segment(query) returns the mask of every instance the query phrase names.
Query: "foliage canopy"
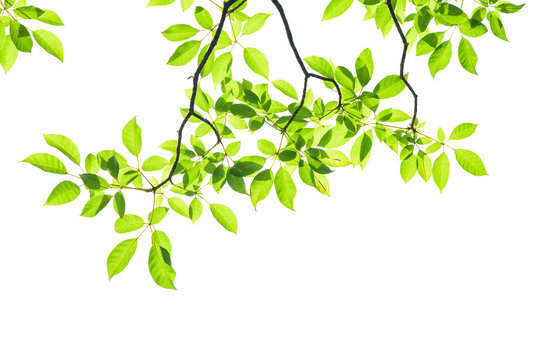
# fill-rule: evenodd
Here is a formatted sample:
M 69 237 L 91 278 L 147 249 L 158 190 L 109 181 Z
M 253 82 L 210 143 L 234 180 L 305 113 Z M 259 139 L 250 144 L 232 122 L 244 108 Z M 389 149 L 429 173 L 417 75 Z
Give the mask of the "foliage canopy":
M 244 47 L 241 39 L 262 30 L 271 13 L 248 13 L 248 0 L 228 0 L 220 4 L 210 0 L 150 0 L 148 6 L 162 6 L 180 3 L 183 12 L 193 12 L 196 24 L 170 24 L 161 34 L 170 41 L 179 43 L 166 62 L 172 66 L 196 65 L 192 87 L 186 90 L 189 106 L 181 109 L 184 118 L 176 138 L 161 143 L 161 153 L 140 159 L 143 142 L 142 131 L 135 117 L 127 122 L 120 136 L 128 153 L 114 149 L 97 151 L 82 157 L 76 144 L 66 136 L 55 134 L 44 135 L 45 142 L 59 152 L 64 160 L 48 152 L 29 155 L 24 161 L 46 172 L 70 177 L 60 182 L 48 196 L 45 205 L 60 205 L 75 201 L 85 189 L 89 196 L 81 211 L 81 216 L 94 217 L 111 204 L 116 214 L 114 229 L 119 234 L 136 234 L 114 247 L 107 260 L 109 279 L 122 272 L 136 251 L 139 238 L 149 229 L 152 244 L 148 261 L 151 276 L 160 287 L 174 289 L 175 272 L 172 265 L 172 245 L 167 235 L 158 229 L 158 224 L 170 213 L 176 213 L 195 223 L 207 210 L 224 229 L 237 234 L 238 222 L 232 208 L 209 199 L 226 187 L 243 196 L 248 196 L 255 210 L 273 190 L 284 207 L 293 210 L 299 183 L 312 187 L 324 195 L 330 195 L 329 175 L 338 168 L 350 166 L 366 168 L 375 142 L 383 143 L 400 158 L 400 176 L 407 183 L 417 175 L 426 182 L 432 180 L 441 192 L 447 184 L 451 166 L 450 155 L 454 155 L 457 164 L 473 176 L 488 175 L 480 157 L 474 151 L 459 148 L 459 141 L 474 135 L 477 124 L 463 123 L 446 133 L 441 127 L 435 135 L 423 133 L 425 123 L 418 120 L 418 96 L 405 72 L 406 54 L 429 55 L 428 66 L 433 78 L 446 68 L 454 54 L 465 71 L 477 75 L 478 57 L 472 45 L 473 40 L 490 32 L 498 39 L 508 40 L 501 16 L 517 12 L 524 6 L 496 0 L 461 1 L 439 0 L 357 0 L 365 10 L 364 20 L 372 20 L 384 36 L 395 29 L 404 44 L 399 72 L 385 75 L 376 83 L 372 81 L 375 67 L 373 52 L 369 49 L 360 50 L 355 64 L 351 69 L 315 55 L 301 57 L 294 41 L 292 30 L 279 0 L 270 0 L 285 28 L 288 43 L 304 76 L 304 86 L 297 90 L 288 80 L 272 78 L 270 65 L 264 53 L 254 47 Z M 59 38 L 47 30 L 31 30 L 28 24 L 42 23 L 53 26 L 64 25 L 53 10 L 44 10 L 26 4 L 26 0 L 0 0 L 0 62 L 5 72 L 12 68 L 20 52 L 32 52 L 34 41 L 47 52 L 63 62 L 63 48 Z M 126 196 L 131 191 L 145 192 L 153 196 L 153 205 L 146 216 L 128 213 Z M 352 0 L 332 0 L 323 12 L 322 21 L 340 17 L 356 2 Z M 385 106 L 384 100 L 396 97 L 405 90 L 413 96 L 412 113 Z M 244 151 L 241 140 L 247 132 L 257 137 L 257 153 Z M 314 81 L 320 82 L 333 92 L 333 98 L 320 98 L 309 85 Z M 237 78 L 233 72 L 233 61 L 243 61 L 252 72 Z M 186 142 L 184 130 L 188 124 L 196 128 Z M 265 131 L 275 131 L 279 140 L 270 140 Z M 289 99 L 287 104 L 276 100 L 276 93 Z

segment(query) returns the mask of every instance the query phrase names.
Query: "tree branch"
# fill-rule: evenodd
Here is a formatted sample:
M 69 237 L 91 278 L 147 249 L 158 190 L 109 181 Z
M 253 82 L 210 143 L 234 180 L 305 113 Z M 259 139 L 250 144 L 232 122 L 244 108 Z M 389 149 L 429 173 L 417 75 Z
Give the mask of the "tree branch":
M 336 81 L 332 79 L 308 72 L 304 63 L 294 42 L 292 33 L 287 19 L 284 10 L 282 6 L 278 0 L 271 0 L 277 9 L 283 22 L 289 43 L 295 56 L 298 63 L 299 64 L 304 75 L 304 84 L 301 101 L 298 107 L 294 112 L 292 116 L 284 127 L 283 126 L 282 132 L 285 132 L 289 126 L 296 117 L 300 110 L 304 106 L 307 90 L 308 84 L 308 80 L 312 77 L 316 78 L 323 81 L 327 81 L 333 83 L 337 90 L 339 98 L 338 103 L 338 107 L 341 108 L 342 106 L 342 96 L 340 88 Z
M 228 0 L 223 3 L 222 15 L 215 34 L 208 49 L 193 76 L 193 87 L 190 102 L 189 111 L 182 122 L 178 132 L 178 142 L 176 150 L 176 156 L 169 175 L 162 182 L 148 190 L 155 193 L 156 191 L 167 183 L 171 181 L 178 164 L 180 156 L 181 144 L 185 126 L 192 116 L 197 118 L 211 126 L 219 142 L 221 142 L 220 136 L 216 128 L 208 121 L 201 116 L 195 113 L 195 101 L 198 89 L 198 84 L 200 80 L 200 76 L 210 56 L 217 44 L 223 30 L 224 24 L 228 15 L 243 5 L 247 1 L 244 0 L 237 6 L 231 9 L 232 6 L 240 0 Z
M 415 122 L 417 118 L 418 106 L 418 96 L 404 75 L 404 68 L 409 44 L 398 20 L 393 6 L 390 0 L 386 0 L 385 2 L 388 8 L 394 23 L 397 29 L 403 43 L 403 53 L 401 58 L 400 69 L 400 77 L 413 96 L 414 98 L 414 111 L 411 123 L 410 128 L 415 134 L 416 128 Z

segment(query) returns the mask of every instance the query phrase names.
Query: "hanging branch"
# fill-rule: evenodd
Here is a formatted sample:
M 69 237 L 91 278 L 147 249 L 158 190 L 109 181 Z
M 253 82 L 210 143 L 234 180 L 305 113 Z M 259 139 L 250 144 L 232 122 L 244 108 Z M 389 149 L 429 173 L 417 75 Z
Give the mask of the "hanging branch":
M 229 0 L 224 2 L 220 21 L 215 34 L 210 45 L 198 67 L 193 77 L 193 86 L 189 109 L 178 131 L 178 142 L 176 150 L 176 156 L 169 175 L 159 184 L 146 191 L 151 192 L 155 192 L 167 183 L 172 182 L 172 178 L 179 162 L 182 138 L 185 126 L 192 116 L 202 121 L 210 126 L 214 132 L 217 138 L 217 142 L 221 143 L 221 138 L 217 130 L 212 123 L 195 112 L 195 101 L 198 89 L 198 84 L 200 80 L 200 76 L 210 56 L 217 44 L 223 30 L 224 24 L 228 15 L 242 6 L 247 1 L 244 0 L 237 6 L 231 9 L 231 6 L 240 0 Z
M 294 112 L 292 116 L 282 130 L 283 134 L 292 122 L 296 117 L 300 110 L 304 106 L 308 85 L 308 81 L 311 77 L 316 78 L 323 81 L 327 81 L 333 83 L 336 88 L 339 98 L 338 103 L 338 107 L 342 109 L 342 96 L 340 88 L 336 81 L 333 79 L 321 76 L 317 74 L 311 73 L 307 70 L 305 64 L 300 55 L 294 42 L 291 30 L 287 19 L 282 6 L 278 0 L 271 0 L 277 9 L 283 22 L 289 43 L 295 56 L 298 63 L 299 64 L 304 75 L 304 84 L 302 96 L 300 103 L 296 110 Z
M 418 95 L 412 87 L 404 75 L 404 68 L 409 44 L 398 20 L 393 6 L 390 0 L 386 0 L 386 4 L 403 43 L 403 52 L 400 65 L 400 77 L 413 96 L 414 98 L 414 111 L 411 123 L 409 129 L 416 133 L 416 127 L 415 122 L 417 118 L 418 104 Z

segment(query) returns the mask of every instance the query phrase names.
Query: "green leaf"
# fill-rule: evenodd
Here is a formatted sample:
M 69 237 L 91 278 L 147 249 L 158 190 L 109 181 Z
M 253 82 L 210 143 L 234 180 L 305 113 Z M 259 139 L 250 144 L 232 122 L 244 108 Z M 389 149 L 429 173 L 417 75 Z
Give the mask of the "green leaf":
M 436 20 L 444 25 L 448 26 L 457 25 L 462 23 L 468 20 L 467 15 L 458 7 L 454 5 L 446 3 L 443 3 L 435 9 L 435 14 Z
M 227 169 L 224 165 L 220 164 L 214 171 L 212 175 L 212 179 L 211 179 L 214 190 L 215 190 L 218 194 L 225 184 L 227 179 Z
M 100 168 L 98 159 L 95 155 L 91 154 L 88 154 L 85 160 L 85 168 L 88 174 L 89 173 L 97 174 Z
M 49 24 L 55 26 L 59 26 L 64 25 L 62 21 L 58 15 L 54 11 L 48 10 L 43 10 L 34 6 L 23 6 L 17 8 L 14 10 L 15 14 L 16 14 L 22 18 L 27 19 L 32 19 L 40 21 L 44 23 Z
M 419 56 L 431 53 L 433 51 L 439 46 L 442 41 L 444 36 L 444 32 L 433 32 L 435 33 L 430 33 L 421 38 L 418 42 L 416 46 L 416 56 Z
M 463 37 L 459 43 L 458 54 L 459 61 L 462 67 L 469 72 L 477 75 L 476 68 L 478 58 L 471 44 L 468 40 Z
M 88 174 L 81 174 L 80 176 L 85 186 L 88 190 L 98 191 L 107 189 L 111 188 L 107 181 L 103 178 L 95 174 L 90 174 L 86 173 Z
M 181 0 L 181 3 L 182 11 L 186 12 L 185 11 L 187 10 L 193 5 L 194 1 L 195 0 Z
M 232 175 L 229 170 L 227 173 L 227 182 L 232 189 L 237 192 L 243 194 L 248 194 L 246 188 L 244 179 L 241 177 L 239 177 Z
M 84 206 L 82 211 L 81 216 L 88 217 L 94 217 L 107 206 L 112 197 L 111 195 L 101 194 L 103 195 L 97 195 L 91 198 Z
M 426 150 L 425 150 L 427 154 L 436 152 L 437 151 L 442 147 L 441 143 L 437 142 L 429 146 L 428 146 Z
M 355 82 L 355 78 L 353 74 L 347 69 L 345 68 L 346 67 L 338 66 L 335 71 L 335 77 L 338 83 L 345 88 L 353 92 L 354 92 Z
M 177 24 L 171 26 L 162 32 L 163 36 L 170 41 L 183 41 L 188 39 L 199 33 L 199 30 L 195 28 L 190 25 L 184 24 Z
M 377 28 L 381 30 L 383 36 L 385 37 L 390 31 L 394 25 L 392 17 L 387 6 L 376 6 L 375 17 L 375 21 Z
M 322 21 L 327 20 L 329 20 L 337 17 L 341 15 L 348 10 L 348 8 L 352 5 L 353 1 L 354 0 L 332 0 L 328 5 L 325 10 L 323 16 Z
M 413 155 L 412 155 L 401 161 L 400 172 L 401 176 L 405 183 L 406 183 L 412 179 L 415 175 L 417 170 L 417 161 L 415 156 Z
M 489 22 L 491 30 L 495 36 L 503 40 L 508 41 L 505 31 L 505 29 L 502 22 L 501 17 L 496 11 L 491 11 L 487 13 L 487 19 Z
M 189 208 L 189 217 L 192 221 L 193 224 L 199 219 L 202 214 L 203 210 L 203 206 L 201 202 L 198 198 L 194 198 L 191 202 Z
M 107 267 L 109 279 L 123 271 L 130 261 L 134 254 L 136 250 L 138 243 L 138 239 L 129 239 L 121 242 L 112 250 L 107 259 Z
M 334 74 L 333 68 L 329 62 L 325 59 L 317 56 L 311 56 L 303 59 L 313 70 L 319 73 L 323 76 L 329 78 L 333 78 Z
M 449 140 L 461 140 L 473 135 L 477 127 L 477 125 L 476 124 L 468 123 L 463 123 L 454 128 L 449 138 Z
M 150 0 L 148 4 L 147 3 L 147 7 L 154 6 L 162 6 L 171 4 L 176 0 Z
M 525 6 L 525 4 L 520 5 L 516 5 L 506 1 L 501 1 L 496 3 L 495 8 L 498 11 L 502 13 L 515 13 L 517 12 Z
M 136 117 L 135 117 L 127 123 L 123 129 L 122 134 L 122 139 L 125 146 L 131 154 L 137 156 L 140 154 L 142 143 L 141 133 L 141 129 L 136 122 Z
M 431 55 L 428 63 L 431 75 L 434 78 L 437 73 L 447 67 L 450 61 L 452 54 L 452 46 L 450 41 L 448 40 L 439 45 Z
M 162 221 L 166 216 L 168 212 L 169 209 L 165 207 L 159 206 L 161 207 L 156 207 L 148 216 L 148 222 L 153 225 L 155 225 Z
M 29 32 L 27 28 L 23 25 L 13 20 L 10 20 L 10 33 L 11 39 L 15 45 L 18 50 L 24 52 L 31 52 L 33 46 L 33 42 Z
M 9 71 L 15 62 L 18 55 L 18 50 L 14 43 L 9 35 L 3 36 L 4 40 L 0 48 L 0 63 L 6 74 Z
M 428 26 L 433 16 L 432 16 L 430 8 L 427 6 L 423 6 L 417 13 L 414 19 L 414 28 L 416 29 L 417 33 L 422 33 L 428 29 Z
M 389 75 L 382 79 L 375 87 L 373 91 L 378 97 L 380 99 L 385 99 L 390 98 L 396 96 L 403 91 L 405 87 L 405 83 L 402 81 L 398 75 Z
M 145 221 L 140 217 L 136 215 L 130 214 L 125 214 L 124 216 L 117 219 L 115 223 L 115 231 L 118 233 L 126 233 L 134 231 L 139 229 L 145 225 Z
M 164 158 L 160 156 L 151 156 L 151 157 L 145 160 L 141 168 L 145 171 L 156 171 L 164 169 L 165 167 L 169 165 L 169 161 Z
M 381 111 L 375 117 L 377 121 L 384 122 L 399 122 L 411 119 L 411 117 L 407 114 L 400 110 L 396 109 L 389 108 Z
M 370 81 L 373 74 L 374 69 L 374 65 L 371 50 L 367 48 L 367 49 L 363 50 L 356 60 L 355 66 L 357 77 L 360 83 L 363 87 L 367 85 Z
M 326 156 L 325 156 L 319 159 L 324 163 L 324 164 L 329 166 L 336 167 L 345 167 L 353 163 L 351 163 L 351 162 L 345 154 L 338 150 L 332 149 L 328 149 L 324 151 Z
M 118 215 L 119 217 L 123 217 L 125 215 L 125 211 L 126 205 L 125 198 L 122 192 L 118 191 L 114 196 L 113 206 L 115 211 Z
M 184 43 L 178 47 L 168 61 L 167 64 L 174 66 L 181 66 L 185 65 L 195 58 L 199 50 L 201 45 L 201 41 L 192 40 Z
M 31 155 L 26 158 L 21 162 L 26 162 L 35 166 L 46 172 L 57 174 L 67 174 L 67 170 L 66 170 L 65 166 L 60 159 L 53 155 L 45 153 L 37 153 L 32 155 Z
M 236 217 L 232 210 L 226 206 L 221 204 L 210 204 L 210 209 L 212 214 L 217 221 L 227 230 L 237 235 L 237 229 L 238 225 Z
M 445 134 L 442 128 L 441 127 L 438 129 L 437 136 L 439 141 L 443 143 L 445 140 Z
M 446 153 L 441 153 L 435 161 L 433 165 L 432 173 L 433 179 L 435 183 L 440 190 L 440 193 L 444 189 L 447 183 L 449 177 L 450 169 L 450 165 L 449 160 Z
M 312 173 L 313 177 L 313 184 L 316 189 L 321 193 L 325 195 L 330 196 L 330 186 L 326 176 L 323 175 L 315 172 Z
M 111 176 L 115 179 L 117 179 L 119 174 L 119 163 L 117 159 L 115 154 L 112 154 L 114 155 L 110 157 L 107 162 L 107 169 Z
M 249 19 L 245 24 L 243 28 L 243 35 L 249 35 L 254 33 L 264 26 L 265 23 L 267 19 L 272 14 L 258 13 L 260 14 L 256 14 Z
M 456 159 L 460 166 L 466 171 L 473 175 L 477 176 L 481 176 L 488 175 L 485 168 L 483 163 L 479 156 L 473 152 L 469 150 L 459 149 L 454 149 Z
M 418 155 L 417 156 L 417 171 L 426 183 L 431 177 L 432 175 L 432 164 L 431 160 L 428 155 L 423 152 L 424 151 L 419 151 Z
M 483 35 L 488 32 L 488 30 L 480 21 L 473 19 L 471 19 L 459 25 L 459 29 L 461 33 L 467 36 L 474 37 L 479 37 Z
M 230 112 L 234 115 L 238 116 L 242 118 L 249 118 L 253 117 L 257 114 L 255 110 L 249 106 L 244 104 L 232 104 L 230 107 Z
M 183 216 L 189 218 L 189 208 L 185 202 L 181 198 L 175 197 L 171 197 L 168 199 L 168 203 L 170 207 L 174 211 Z
M 63 54 L 63 46 L 61 42 L 56 35 L 51 32 L 44 30 L 35 30 L 33 33 L 34 38 L 39 45 L 47 52 L 57 58 L 63 63 L 64 52 Z
M 363 169 L 366 165 L 369 159 L 373 143 L 372 140 L 372 133 L 369 137 L 369 132 L 364 132 L 357 138 L 352 147 L 351 150 L 350 158 L 354 167 L 360 165 Z
M 264 199 L 268 196 L 271 190 L 274 180 L 273 174 L 271 169 L 266 169 L 255 176 L 251 184 L 250 191 L 250 195 L 251 201 L 255 209 L 256 209 L 258 203 Z
M 244 48 L 244 59 L 246 63 L 253 72 L 260 75 L 269 80 L 269 65 L 267 60 L 264 54 L 257 49 L 252 47 L 250 48 Z
M 197 6 L 194 13 L 195 14 L 195 18 L 198 24 L 204 28 L 208 30 L 212 29 L 213 25 L 213 21 L 210 13 L 205 9 L 203 7 Z
M 150 273 L 155 282 L 161 287 L 169 289 L 175 289 L 174 282 L 176 275 L 176 273 L 172 267 L 171 260 L 171 246 L 170 241 L 166 235 L 166 234 L 160 231 L 154 231 L 152 235 L 152 246 L 150 250 L 148 264 Z
M 235 164 L 229 170 L 232 175 L 239 177 L 244 177 L 253 174 L 261 169 L 264 165 L 266 161 L 266 158 L 259 156 L 248 156 L 244 157 L 235 162 Z
M 212 71 L 212 77 L 214 85 L 214 88 L 223 81 L 230 70 L 233 60 L 231 53 L 226 52 L 218 57 L 215 61 L 213 70 Z
M 293 210 L 293 202 L 296 195 L 296 188 L 292 178 L 290 174 L 287 170 L 283 168 L 279 168 L 275 176 L 275 188 L 279 201 L 286 207 Z
M 294 87 L 288 82 L 284 80 L 274 80 L 276 81 L 272 81 L 272 84 L 279 90 L 284 94 L 292 98 L 297 100 L 298 96 L 296 91 Z
M 259 139 L 257 142 L 258 149 L 259 149 L 261 153 L 271 156 L 277 153 L 277 149 L 273 143 L 267 140 L 263 139 Z
M 62 205 L 70 202 L 76 199 L 80 194 L 80 190 L 79 186 L 74 183 L 70 181 L 63 181 L 56 186 L 52 191 L 44 205 Z
M 68 138 L 62 135 L 50 134 L 46 135 L 45 133 L 44 137 L 47 144 L 57 149 L 65 155 L 72 161 L 76 164 L 80 164 L 80 154 L 78 149 L 75 143 Z

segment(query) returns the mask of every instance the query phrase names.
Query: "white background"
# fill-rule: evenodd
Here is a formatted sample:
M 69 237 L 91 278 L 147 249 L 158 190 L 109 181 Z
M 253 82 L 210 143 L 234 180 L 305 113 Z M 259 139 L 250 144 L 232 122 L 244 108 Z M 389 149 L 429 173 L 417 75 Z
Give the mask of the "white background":
M 480 153 L 490 175 L 478 179 L 461 170 L 450 153 L 452 172 L 447 189 L 440 195 L 433 182 L 425 184 L 418 177 L 405 186 L 399 175 L 399 163 L 395 154 L 378 144 L 366 169 L 341 169 L 331 176 L 332 198 L 300 185 L 294 212 L 284 209 L 273 194 L 254 211 L 248 199 L 228 190 L 213 199 L 233 207 L 241 224 L 237 237 L 221 229 L 207 211 L 194 227 L 185 219 L 171 213 L 163 224 L 172 241 L 177 292 L 157 287 L 147 271 L 148 238 L 144 238 L 127 269 L 109 283 L 106 271 L 107 254 L 123 238 L 114 233 L 111 207 L 94 219 L 79 217 L 85 198 L 61 207 L 42 207 L 47 195 L 61 178 L 18 162 L 31 153 L 50 151 L 41 134 L 61 133 L 76 141 L 83 154 L 116 147 L 121 150 L 121 128 L 136 114 L 143 131 L 143 156 L 153 155 L 162 141 L 174 138 L 180 119 L 178 107 L 188 104 L 182 90 L 189 87 L 193 65 L 181 69 L 164 65 L 176 45 L 165 40 L 159 33 L 174 23 L 192 23 L 192 10 L 182 15 L 178 5 L 147 9 L 143 0 L 96 2 L 37 1 L 33 4 L 58 11 L 67 26 L 57 30 L 66 52 L 64 65 L 36 47 L 32 55 L 22 54 L 8 75 L 0 75 L 1 158 L 0 257 L 0 358 L 8 360 L 31 359 L 246 359 L 430 359 L 539 359 L 539 250 L 537 226 L 539 196 L 537 134 L 539 130 L 536 15 L 539 8 L 532 0 L 520 14 L 504 16 L 510 44 L 489 35 L 473 42 L 479 57 L 478 78 L 461 70 L 455 53 L 449 68 L 431 80 L 425 58 L 410 57 L 407 67 L 412 83 L 420 95 L 420 117 L 433 135 L 441 125 L 448 133 L 461 122 L 480 123 L 475 136 L 458 146 Z M 390 73 L 397 73 L 402 48 L 395 31 L 384 41 L 372 22 L 360 23 L 364 10 L 359 3 L 338 20 L 319 23 L 327 1 L 283 1 L 302 56 L 322 55 L 350 68 L 362 48 L 371 47 L 375 58 L 375 81 Z M 246 46 L 258 46 L 270 59 L 272 79 L 285 78 L 299 86 L 302 77 L 285 41 L 279 17 L 272 16 L 263 31 L 244 41 Z M 250 10 L 277 14 L 269 1 L 251 1 Z M 402 107 L 411 109 L 411 98 L 404 92 L 399 99 Z M 253 73 L 236 71 L 236 76 L 263 81 Z M 150 198 L 137 200 L 149 206 Z

